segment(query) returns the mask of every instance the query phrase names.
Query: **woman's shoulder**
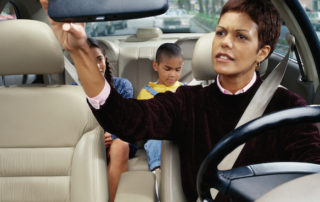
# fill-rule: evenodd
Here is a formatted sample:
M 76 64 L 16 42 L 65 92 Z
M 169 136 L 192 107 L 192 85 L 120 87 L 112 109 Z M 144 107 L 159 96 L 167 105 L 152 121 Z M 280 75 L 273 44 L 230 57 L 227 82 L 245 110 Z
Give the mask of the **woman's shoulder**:
M 298 94 L 292 91 L 291 91 L 284 87 L 280 86 L 279 86 L 276 92 L 275 91 L 274 99 L 280 102 L 285 103 L 289 106 L 303 106 L 307 104 L 307 102 Z

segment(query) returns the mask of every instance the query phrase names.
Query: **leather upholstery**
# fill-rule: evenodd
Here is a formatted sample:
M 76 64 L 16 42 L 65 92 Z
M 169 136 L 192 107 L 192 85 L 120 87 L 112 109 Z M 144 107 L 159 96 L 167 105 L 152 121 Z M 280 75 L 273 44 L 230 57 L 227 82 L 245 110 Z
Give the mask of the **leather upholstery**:
M 84 92 L 80 86 L 62 85 L 24 85 L 20 86 L 0 86 L 0 93 L 0 179 L 0 201 L 46 201 L 95 202 L 108 200 L 106 165 L 106 160 L 103 136 L 103 132 L 89 109 Z M 39 74 L 54 74 L 63 70 L 63 55 L 61 49 L 50 28 L 44 23 L 28 20 L 13 20 L 0 23 L 0 32 L 18 33 L 4 36 L 12 42 L 10 46 L 6 43 L 0 43 L 0 50 L 10 53 L 8 57 L 2 57 L 0 67 L 1 75 L 30 73 Z M 17 64 L 10 60 L 19 60 Z
M 180 39 L 175 42 L 178 46 L 179 45 L 182 51 L 183 57 L 183 67 L 182 72 L 180 77 L 180 81 L 188 83 L 193 79 L 192 68 L 192 60 L 194 49 L 196 43 L 199 38 L 198 36 L 193 36 L 195 37 L 189 37 Z
M 64 63 L 60 46 L 50 27 L 46 24 L 38 21 L 26 20 L 19 20 L 1 21 L 0 38 L 6 40 L 1 40 L 1 55 L 0 53 L 1 68 L 0 75 L 36 74 L 57 74 L 63 72 L 64 68 Z
M 156 202 L 155 182 L 155 178 L 154 174 L 148 171 L 132 171 L 128 172 L 122 173 L 116 195 L 115 202 L 126 202 L 130 201 L 145 202 Z
M 160 201 L 163 202 L 182 202 L 186 201 L 182 188 L 180 169 L 180 160 L 178 148 L 172 141 L 163 140 L 162 142 L 162 146 L 161 151 L 162 151 L 161 158 L 161 177 L 160 192 L 159 190 L 160 196 Z
M 212 42 L 214 37 L 214 33 L 208 33 L 200 37 L 195 46 L 192 59 L 192 72 L 195 79 L 200 80 L 214 80 L 216 76 L 216 74 L 212 67 L 211 55 L 212 49 Z

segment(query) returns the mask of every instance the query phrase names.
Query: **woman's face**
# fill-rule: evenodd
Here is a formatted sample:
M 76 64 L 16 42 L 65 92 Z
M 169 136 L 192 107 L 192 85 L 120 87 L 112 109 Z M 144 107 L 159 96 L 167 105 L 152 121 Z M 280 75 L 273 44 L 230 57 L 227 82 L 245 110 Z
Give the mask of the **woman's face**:
M 246 13 L 232 12 L 226 12 L 220 19 L 220 20 L 215 33 L 215 37 L 212 44 L 212 62 L 214 70 L 223 77 L 228 77 L 246 79 L 250 81 L 254 72 L 258 62 L 262 61 L 262 60 L 270 53 L 262 48 L 258 51 L 258 25 L 253 21 L 250 18 Z
M 105 61 L 106 59 L 103 54 L 101 50 L 100 49 L 96 47 L 92 47 L 91 50 L 93 55 L 96 59 L 98 69 L 102 76 L 104 76 L 106 68 L 106 61 Z

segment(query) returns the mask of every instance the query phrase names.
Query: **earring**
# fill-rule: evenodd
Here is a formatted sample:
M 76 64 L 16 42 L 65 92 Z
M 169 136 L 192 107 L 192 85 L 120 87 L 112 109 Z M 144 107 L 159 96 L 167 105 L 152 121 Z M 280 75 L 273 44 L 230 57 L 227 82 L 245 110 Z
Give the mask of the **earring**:
M 262 63 L 258 61 L 257 64 L 256 69 L 259 69 L 261 64 Z

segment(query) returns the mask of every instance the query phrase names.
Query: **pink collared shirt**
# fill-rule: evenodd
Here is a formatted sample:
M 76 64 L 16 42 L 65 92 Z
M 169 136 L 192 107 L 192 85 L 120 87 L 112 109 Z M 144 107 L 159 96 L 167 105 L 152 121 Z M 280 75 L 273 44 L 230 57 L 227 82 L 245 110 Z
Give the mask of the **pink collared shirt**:
M 232 93 L 228 90 L 223 88 L 221 85 L 219 79 L 220 81 L 220 77 L 218 74 L 217 79 L 217 84 L 220 90 L 223 94 L 233 95 L 237 95 L 245 92 L 252 87 L 256 80 L 257 76 L 256 77 L 256 72 L 255 72 L 252 79 L 251 80 L 245 87 L 239 90 L 233 94 L 234 93 Z
M 111 89 L 109 84 L 105 79 L 105 83 L 104 87 L 100 93 L 96 96 L 92 98 L 91 98 L 87 96 L 88 100 L 92 107 L 96 109 L 100 109 L 100 105 L 101 107 L 105 102 L 109 96 Z

